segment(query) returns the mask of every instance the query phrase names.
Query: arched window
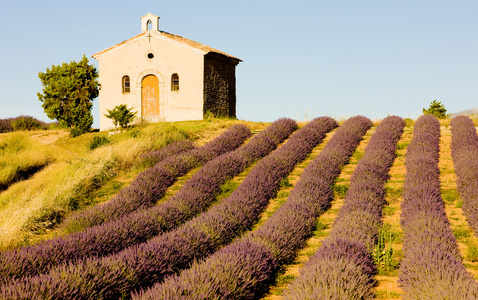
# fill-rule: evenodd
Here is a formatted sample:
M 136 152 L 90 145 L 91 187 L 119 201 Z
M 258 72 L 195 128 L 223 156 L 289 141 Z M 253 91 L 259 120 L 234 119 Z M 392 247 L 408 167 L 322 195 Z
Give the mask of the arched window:
M 152 22 L 153 21 L 149 20 L 147 22 L 146 28 L 147 26 L 147 31 L 150 31 L 152 28 Z
M 124 77 L 123 75 L 122 82 L 122 92 L 125 93 L 130 93 L 130 77 L 126 75 Z
M 175 74 L 172 74 L 171 81 L 171 91 L 179 91 L 179 77 L 177 73 L 173 73 Z

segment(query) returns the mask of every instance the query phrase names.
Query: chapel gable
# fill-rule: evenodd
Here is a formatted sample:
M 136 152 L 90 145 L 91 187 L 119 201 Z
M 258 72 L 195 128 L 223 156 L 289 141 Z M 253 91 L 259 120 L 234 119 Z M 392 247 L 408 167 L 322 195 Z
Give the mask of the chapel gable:
M 206 45 L 191 40 L 183 37 L 160 30 L 159 17 L 149 13 L 141 18 L 141 33 L 131 38 L 92 55 L 99 63 L 99 80 L 102 87 L 99 94 L 100 114 L 100 130 L 107 130 L 113 128 L 112 121 L 104 116 L 109 111 L 119 104 L 124 104 L 136 111 L 138 117 L 151 122 L 163 121 L 168 122 L 174 121 L 203 120 L 206 113 L 218 117 L 236 117 L 236 90 L 235 67 L 242 60 Z

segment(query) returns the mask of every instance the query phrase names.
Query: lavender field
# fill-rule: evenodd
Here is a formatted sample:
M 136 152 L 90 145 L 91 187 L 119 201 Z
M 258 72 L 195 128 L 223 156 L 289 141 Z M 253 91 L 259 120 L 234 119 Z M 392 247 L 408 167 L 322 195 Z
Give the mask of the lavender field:
M 443 123 L 427 114 L 414 121 L 392 116 L 374 122 L 363 116 L 352 117 L 340 123 L 328 117 L 321 117 L 299 124 L 292 119 L 282 118 L 257 130 L 249 124 L 231 124 L 200 145 L 184 138 L 139 155 L 134 164 L 149 164 L 130 183 L 110 196 L 105 202 L 69 212 L 56 227 L 56 234 L 39 241 L 0 252 L 0 299 L 390 299 L 478 299 L 478 207 L 478 135 L 473 121 L 464 115 Z

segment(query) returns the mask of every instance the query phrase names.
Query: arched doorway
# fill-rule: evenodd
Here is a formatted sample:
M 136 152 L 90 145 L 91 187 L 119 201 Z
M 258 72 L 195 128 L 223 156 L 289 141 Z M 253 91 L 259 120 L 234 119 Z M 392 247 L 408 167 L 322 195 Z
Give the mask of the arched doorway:
M 147 117 L 159 117 L 159 80 L 155 75 L 149 74 L 144 77 L 141 82 L 141 108 L 142 116 Z

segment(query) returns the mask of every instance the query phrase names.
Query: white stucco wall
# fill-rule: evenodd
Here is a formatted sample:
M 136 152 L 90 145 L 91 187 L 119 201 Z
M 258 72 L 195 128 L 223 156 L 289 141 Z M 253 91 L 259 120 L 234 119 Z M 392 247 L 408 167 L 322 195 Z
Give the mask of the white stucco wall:
M 153 74 L 158 77 L 160 89 L 160 115 L 158 121 L 203 120 L 203 80 L 205 51 L 195 48 L 170 38 L 156 30 L 149 30 L 129 40 L 98 53 L 92 56 L 99 61 L 99 80 L 101 87 L 99 98 L 100 120 L 100 130 L 107 130 L 115 127 L 109 118 L 105 118 L 106 109 L 112 109 L 119 104 L 124 104 L 138 111 L 137 116 L 141 116 L 141 81 L 146 75 Z M 124 75 L 129 75 L 131 82 L 131 93 L 122 94 L 122 79 Z M 179 91 L 171 91 L 171 76 L 176 72 L 179 76 Z M 151 59 L 147 58 L 149 53 L 155 56 Z

